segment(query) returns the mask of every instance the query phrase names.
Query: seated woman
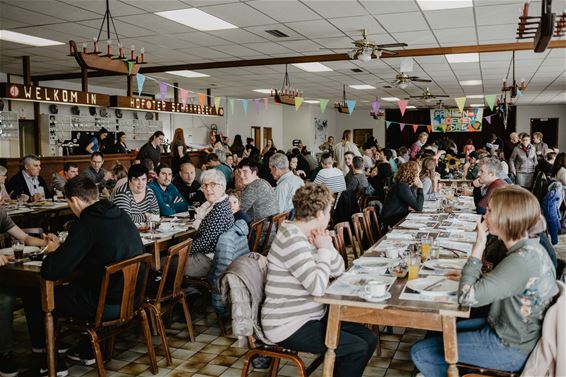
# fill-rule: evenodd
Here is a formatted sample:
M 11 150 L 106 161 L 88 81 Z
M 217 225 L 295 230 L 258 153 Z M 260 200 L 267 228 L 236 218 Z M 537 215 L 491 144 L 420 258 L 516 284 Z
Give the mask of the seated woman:
M 436 170 L 437 165 L 433 157 L 425 157 L 422 161 L 420 176 L 423 186 L 423 194 L 425 200 L 432 200 L 436 199 L 436 194 L 439 190 L 439 184 L 440 174 Z
M 505 186 L 496 190 L 492 196 L 483 222 L 478 223 L 476 240 L 471 255 L 463 269 L 460 281 L 458 300 L 460 305 L 475 307 L 491 304 L 488 317 L 462 321 L 457 324 L 457 338 L 459 362 L 481 367 L 512 372 L 520 371 L 541 335 L 544 314 L 558 290 L 554 267 L 545 249 L 540 244 L 538 238 L 529 238 L 528 231 L 540 220 L 540 206 L 535 196 L 525 189 L 517 186 Z M 447 365 L 444 360 L 443 342 L 441 337 L 432 337 L 418 342 L 411 348 L 411 356 L 414 363 L 424 376 L 442 376 L 447 374 Z M 508 249 L 508 253 L 492 271 L 482 277 L 482 258 L 485 248 L 488 233 L 500 238 Z
M 146 214 L 155 214 L 159 216 L 159 207 L 155 196 L 152 190 L 147 187 L 147 179 L 148 170 L 140 164 L 137 164 L 132 166 L 128 172 L 128 183 L 123 185 L 116 189 L 113 201 L 117 206 L 125 211 L 130 217 L 134 223 L 142 223 L 146 222 Z
M 325 305 L 315 302 L 313 297 L 324 295 L 329 283 L 329 278 L 341 274 L 344 270 L 343 259 L 333 246 L 332 240 L 326 229 L 330 218 L 330 211 L 333 199 L 328 189 L 324 185 L 308 183 L 296 191 L 293 200 L 295 211 L 295 221 L 283 223 L 279 229 L 268 255 L 268 269 L 265 291 L 265 299 L 261 312 L 261 321 L 264 332 L 269 340 L 291 350 L 320 354 L 326 351 L 325 342 L 327 319 Z M 334 376 L 345 376 L 352 377 L 361 376 L 376 347 L 377 337 L 364 325 L 342 322 L 339 337 L 340 341 L 336 351 L 336 360 Z
M 185 266 L 185 275 L 193 277 L 202 277 L 207 275 L 211 267 L 212 261 L 218 240 L 219 236 L 234 225 L 234 218 L 228 197 L 225 192 L 226 188 L 226 179 L 223 173 L 217 169 L 212 169 L 201 172 L 201 189 L 203 192 L 206 200 L 196 211 L 195 219 L 193 226 L 197 231 L 193 241 L 189 256 Z
M 406 216 L 411 210 L 422 211 L 424 201 L 423 184 L 419 177 L 419 164 L 415 161 L 410 161 L 401 165 L 394 179 L 395 183 L 391 187 L 385 198 L 383 205 L 382 214 L 384 223 L 389 226 L 393 226 Z

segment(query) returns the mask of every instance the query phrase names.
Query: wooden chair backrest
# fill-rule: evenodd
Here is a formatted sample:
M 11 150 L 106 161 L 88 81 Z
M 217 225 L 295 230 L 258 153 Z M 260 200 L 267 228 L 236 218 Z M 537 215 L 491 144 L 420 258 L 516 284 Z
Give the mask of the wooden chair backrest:
M 265 221 L 265 219 L 260 219 L 250 224 L 250 230 L 248 236 L 248 240 L 251 240 L 253 236 L 253 244 L 250 251 L 253 252 L 261 252 L 260 247 L 260 242 L 263 229 Z
M 373 245 L 381 236 L 381 227 L 379 221 L 377 208 L 372 206 L 363 209 L 363 212 L 365 220 L 366 227 L 366 231 L 370 244 Z
M 355 238 L 358 243 L 360 250 L 360 256 L 362 255 L 365 249 L 364 238 L 366 227 L 364 214 L 360 212 L 361 213 L 355 213 L 351 216 L 354 233 Z
M 155 297 L 155 301 L 158 302 L 174 297 L 178 297 L 181 292 L 184 278 L 184 272 L 186 263 L 192 244 L 193 240 L 190 238 L 169 248 L 162 269 L 162 277 Z M 170 270 L 175 259 L 177 263 L 175 273 L 171 275 Z M 168 292 L 166 291 L 171 284 L 170 283 L 171 277 L 173 280 L 172 289 Z
M 329 232 L 329 233 L 332 238 L 334 246 L 338 252 L 339 252 L 342 257 L 344 261 L 345 267 L 346 269 L 348 266 L 348 262 L 346 249 L 345 244 L 343 239 L 340 235 L 338 231 L 333 230 Z
M 109 265 L 105 267 L 105 272 L 102 280 L 98 305 L 95 320 L 95 328 L 97 329 L 101 327 L 124 323 L 130 320 L 134 317 L 136 310 L 144 303 L 145 292 L 147 284 L 149 271 L 151 267 L 152 255 L 147 252 L 138 256 Z M 122 274 L 123 282 L 119 318 L 103 322 L 103 314 L 109 287 L 111 279 L 117 274 Z M 141 286 L 138 286 L 138 277 L 142 265 L 145 265 L 144 274 Z
M 351 242 L 354 255 L 355 258 L 357 258 L 359 254 L 357 250 L 356 242 L 355 242 L 349 222 L 345 221 L 337 224 L 334 227 L 334 231 L 335 229 L 337 235 L 340 239 L 340 241 L 343 246 L 344 250 L 344 254 L 346 254 L 346 242 L 345 233 L 347 232 L 350 243 Z
M 276 233 L 280 226 L 289 216 L 289 212 L 284 212 L 272 216 L 270 220 L 262 247 L 262 250 L 266 250 L 270 247 L 271 243 L 271 238 L 272 233 Z

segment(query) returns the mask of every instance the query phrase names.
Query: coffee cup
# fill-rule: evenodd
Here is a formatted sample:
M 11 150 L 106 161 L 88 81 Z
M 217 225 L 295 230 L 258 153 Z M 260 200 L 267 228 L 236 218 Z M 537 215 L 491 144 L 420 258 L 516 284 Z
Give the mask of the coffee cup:
M 160 230 L 165 231 L 169 231 L 173 228 L 173 224 L 171 223 L 161 223 L 159 227 Z
M 399 257 L 399 249 L 395 248 L 390 248 L 385 251 L 386 257 L 391 259 L 395 259 Z
M 369 296 L 374 297 L 380 297 L 385 295 L 387 290 L 387 285 L 385 282 L 381 281 L 369 281 L 364 287 L 364 293 Z

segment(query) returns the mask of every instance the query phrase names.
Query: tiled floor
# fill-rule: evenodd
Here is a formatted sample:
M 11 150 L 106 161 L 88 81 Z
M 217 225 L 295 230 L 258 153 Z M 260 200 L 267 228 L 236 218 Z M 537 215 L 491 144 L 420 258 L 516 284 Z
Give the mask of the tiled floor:
M 248 349 L 238 346 L 238 340 L 232 337 L 221 337 L 215 316 L 211 311 L 205 315 L 194 311 L 193 318 L 197 341 L 190 343 L 184 322 L 175 321 L 168 326 L 167 333 L 173 359 L 173 366 L 166 366 L 160 347 L 157 351 L 159 364 L 159 376 L 183 377 L 190 376 L 240 376 L 243 363 L 243 356 Z M 374 377 L 411 377 L 415 370 L 408 352 L 413 343 L 424 336 L 424 331 L 394 328 L 392 334 L 382 333 L 381 338 L 382 351 L 380 356 L 373 356 L 363 376 Z M 109 377 L 132 376 L 132 375 L 151 376 L 145 345 L 137 330 L 119 336 L 115 349 L 113 360 L 105 365 Z M 31 355 L 25 318 L 22 311 L 17 311 L 15 321 L 16 352 L 23 376 L 34 376 L 28 368 L 37 362 Z M 95 368 L 69 364 L 70 376 L 95 377 L 97 373 Z M 292 377 L 297 375 L 296 369 L 286 362 L 282 362 L 278 375 Z M 562 235 L 556 249 L 562 258 L 566 258 L 566 235 Z M 301 355 L 307 364 L 314 356 L 306 354 Z M 251 372 L 250 376 L 267 376 L 266 372 Z M 312 376 L 321 376 L 321 366 Z M 154 344 L 160 344 L 159 338 L 154 336 Z

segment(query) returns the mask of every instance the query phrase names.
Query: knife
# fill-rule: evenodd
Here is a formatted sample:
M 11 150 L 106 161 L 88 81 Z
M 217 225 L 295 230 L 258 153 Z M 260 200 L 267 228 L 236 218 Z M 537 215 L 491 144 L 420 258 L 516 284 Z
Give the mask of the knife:
M 437 286 L 441 283 L 447 279 L 445 278 L 443 278 L 437 281 L 432 284 L 431 284 L 423 289 L 423 291 L 428 291 Z

